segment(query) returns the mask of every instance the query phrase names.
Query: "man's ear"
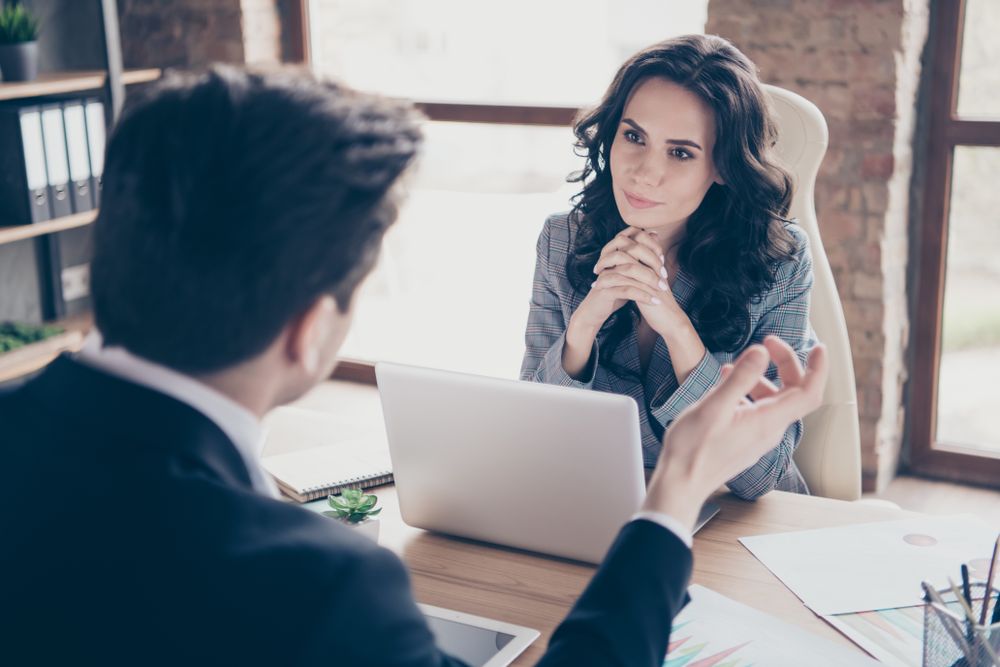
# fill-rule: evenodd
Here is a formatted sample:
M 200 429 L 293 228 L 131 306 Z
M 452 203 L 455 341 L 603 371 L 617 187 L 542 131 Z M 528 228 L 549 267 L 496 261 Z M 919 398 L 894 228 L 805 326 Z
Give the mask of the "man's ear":
M 310 376 L 316 373 L 322 360 L 322 351 L 331 334 L 337 310 L 335 299 L 329 295 L 322 295 L 300 315 L 289 323 L 286 351 L 289 362 L 298 366 Z

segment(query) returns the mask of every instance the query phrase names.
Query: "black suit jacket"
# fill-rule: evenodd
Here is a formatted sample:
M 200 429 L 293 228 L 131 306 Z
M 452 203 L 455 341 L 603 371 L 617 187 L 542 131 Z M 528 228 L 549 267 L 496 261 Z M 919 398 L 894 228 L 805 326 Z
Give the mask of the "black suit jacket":
M 459 663 L 439 651 L 412 597 L 405 568 L 395 555 L 336 523 L 301 508 L 255 494 L 238 450 L 216 425 L 196 410 L 167 396 L 105 374 L 65 357 L 55 360 L 39 377 L 0 399 L 0 475 L 0 664 L 92 664 L 451 665 Z M 625 526 L 599 571 L 553 637 L 541 665 L 661 665 L 672 619 L 681 605 L 691 566 L 690 552 L 671 532 L 640 520 Z

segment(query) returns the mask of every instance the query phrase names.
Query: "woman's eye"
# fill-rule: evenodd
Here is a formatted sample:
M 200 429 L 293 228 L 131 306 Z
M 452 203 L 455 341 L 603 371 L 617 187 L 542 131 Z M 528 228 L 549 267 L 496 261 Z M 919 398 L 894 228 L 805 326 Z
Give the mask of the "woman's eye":
M 681 148 L 676 148 L 671 150 L 671 155 L 679 160 L 684 161 L 693 158 L 693 155 L 689 152 Z
M 624 131 L 623 135 L 628 142 L 637 144 L 641 143 L 641 138 L 637 132 L 629 129 Z

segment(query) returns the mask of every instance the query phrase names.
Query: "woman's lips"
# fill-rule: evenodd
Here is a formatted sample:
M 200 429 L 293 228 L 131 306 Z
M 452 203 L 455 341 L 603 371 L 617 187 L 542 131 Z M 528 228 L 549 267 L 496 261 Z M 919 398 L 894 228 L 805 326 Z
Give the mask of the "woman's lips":
M 623 192 L 627 200 L 632 207 L 638 209 L 644 209 L 653 207 L 659 205 L 659 202 L 652 201 L 632 194 L 624 190 Z

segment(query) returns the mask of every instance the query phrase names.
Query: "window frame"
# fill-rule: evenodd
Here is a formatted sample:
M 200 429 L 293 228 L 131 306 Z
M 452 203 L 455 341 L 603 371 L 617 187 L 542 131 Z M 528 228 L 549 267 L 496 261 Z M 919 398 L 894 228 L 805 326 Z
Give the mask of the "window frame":
M 942 1 L 933 2 L 930 29 L 933 46 L 929 92 L 929 116 L 923 206 L 917 252 L 913 254 L 919 268 L 915 273 L 915 298 L 912 312 L 913 336 L 911 388 L 908 410 L 911 470 L 923 475 L 996 486 L 1000 477 L 1000 452 L 993 454 L 961 444 L 937 440 L 937 413 L 948 234 L 954 153 L 958 146 L 1000 147 L 1000 121 L 962 118 L 957 115 L 957 108 L 966 4 L 966 0 Z
M 535 126 L 570 127 L 582 109 L 574 107 L 541 105 L 537 106 L 523 105 L 446 102 L 431 100 L 413 100 L 414 105 L 431 121 Z M 289 0 L 287 24 L 290 37 L 290 56 L 293 61 L 300 62 L 307 67 L 312 68 L 309 9 L 309 0 Z M 375 362 L 348 358 L 340 360 L 330 379 L 376 385 Z

